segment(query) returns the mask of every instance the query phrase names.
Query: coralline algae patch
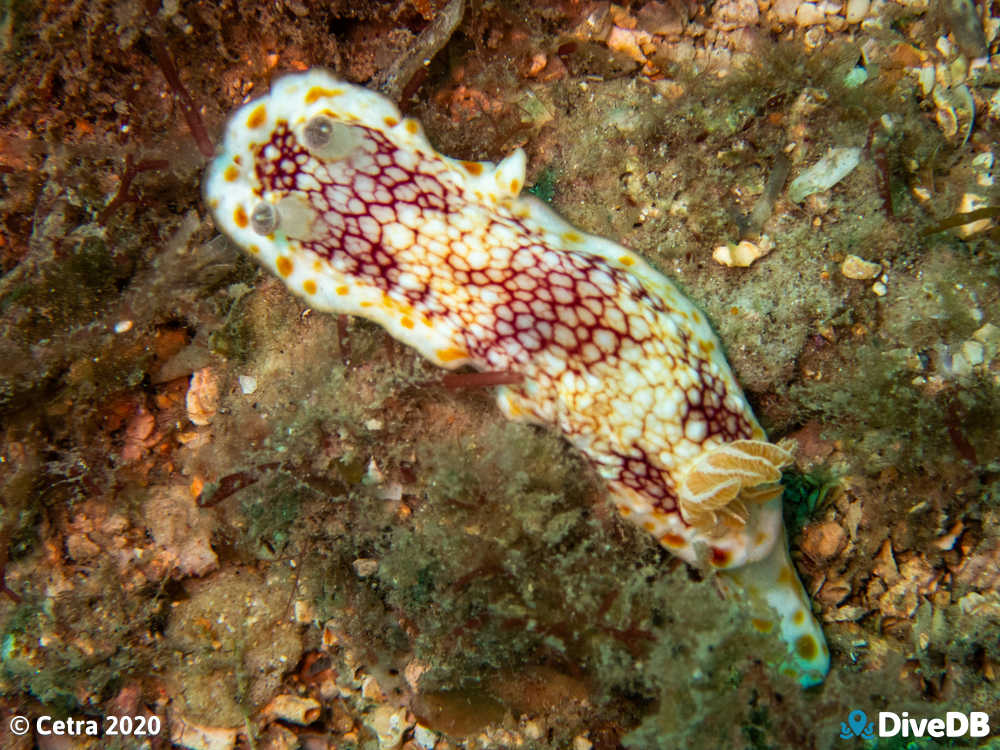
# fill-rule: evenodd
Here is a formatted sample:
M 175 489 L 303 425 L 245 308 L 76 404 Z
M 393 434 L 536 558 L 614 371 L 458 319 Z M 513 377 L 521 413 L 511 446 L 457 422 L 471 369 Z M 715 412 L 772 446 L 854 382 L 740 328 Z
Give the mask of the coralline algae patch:
M 742 568 L 729 582 L 770 613 L 765 620 L 790 647 L 784 670 L 810 685 L 822 678 L 828 666 L 828 651 L 788 559 L 780 518 L 780 469 L 792 460 L 785 448 L 767 443 L 704 316 L 663 276 L 621 245 L 577 231 L 534 198 L 521 197 L 526 158 L 520 149 L 499 164 L 457 161 L 435 153 L 415 120 L 404 119 L 387 99 L 318 70 L 277 80 L 269 96 L 244 106 L 231 118 L 220 154 L 206 175 L 205 196 L 219 226 L 316 309 L 368 317 L 435 363 L 451 369 L 468 363 L 481 370 L 510 373 L 524 380 L 498 389 L 500 410 L 513 419 L 557 426 L 607 480 L 618 510 L 684 559 L 722 569 Z

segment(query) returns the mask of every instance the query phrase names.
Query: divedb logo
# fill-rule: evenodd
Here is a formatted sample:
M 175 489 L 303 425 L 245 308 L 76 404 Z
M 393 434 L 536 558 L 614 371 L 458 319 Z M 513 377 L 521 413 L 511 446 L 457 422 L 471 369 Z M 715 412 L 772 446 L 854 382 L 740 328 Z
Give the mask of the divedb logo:
M 900 714 L 888 711 L 879 712 L 877 722 L 870 722 L 865 712 L 860 710 L 854 710 L 849 713 L 846 721 L 841 723 L 840 739 L 862 738 L 866 740 L 891 737 L 911 737 L 915 738 L 928 737 L 936 738 L 947 737 L 987 737 L 990 733 L 988 713 L 975 711 L 967 713 L 951 711 L 947 712 L 944 717 L 929 717 L 913 718 L 905 711 Z

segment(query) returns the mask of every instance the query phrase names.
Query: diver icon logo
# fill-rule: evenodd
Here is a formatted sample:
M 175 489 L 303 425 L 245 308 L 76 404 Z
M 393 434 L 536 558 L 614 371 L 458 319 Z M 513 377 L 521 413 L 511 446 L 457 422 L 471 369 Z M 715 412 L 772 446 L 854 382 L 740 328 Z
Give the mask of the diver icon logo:
M 944 717 L 928 718 L 911 718 L 906 710 L 899 714 L 889 711 L 879 711 L 877 719 L 877 731 L 875 722 L 869 722 L 865 711 L 855 709 L 849 712 L 846 722 L 841 722 L 840 738 L 847 740 L 853 737 L 868 740 L 898 736 L 918 738 L 928 736 L 936 738 L 945 737 L 984 737 L 990 735 L 989 714 L 981 711 L 962 712 L 948 711 Z
M 849 713 L 847 722 L 841 722 L 841 726 L 840 739 L 848 739 L 855 737 L 866 739 L 874 739 L 875 735 L 875 726 L 874 722 L 869 722 L 866 713 L 860 710 L 854 710 Z

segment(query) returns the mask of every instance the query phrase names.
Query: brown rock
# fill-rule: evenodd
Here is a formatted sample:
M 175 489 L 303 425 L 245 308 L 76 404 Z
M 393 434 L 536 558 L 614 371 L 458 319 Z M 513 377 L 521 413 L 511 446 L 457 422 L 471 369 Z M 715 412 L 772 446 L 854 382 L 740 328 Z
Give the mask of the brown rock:
M 728 31 L 743 27 L 755 26 L 759 20 L 759 10 L 756 0 L 723 0 L 712 5 L 712 15 L 717 28 Z
M 96 544 L 83 533 L 72 533 L 66 537 L 66 552 L 70 559 L 77 563 L 91 560 L 97 557 L 101 551 L 100 547 Z
M 937 576 L 934 570 L 923 558 L 914 557 L 902 563 L 900 572 L 897 576 L 898 582 L 891 586 L 878 600 L 878 607 L 885 616 L 907 619 L 913 615 L 921 601 L 921 595 L 931 594 L 936 590 Z
M 672 37 L 679 37 L 688 19 L 687 10 L 681 0 L 673 0 L 673 2 L 659 2 L 654 0 L 645 4 L 639 11 L 636 18 L 638 27 L 650 33 Z
M 807 423 L 801 430 L 790 436 L 798 442 L 798 458 L 808 462 L 822 461 L 832 454 L 835 448 L 833 441 L 823 439 L 822 434 L 823 427 L 821 423 L 815 421 Z
M 817 600 L 829 607 L 835 606 L 839 604 L 850 595 L 852 589 L 850 583 L 843 579 L 828 581 L 824 584 L 816 596 Z
M 184 575 L 202 576 L 218 567 L 218 560 L 210 545 L 211 533 L 211 524 L 207 516 L 203 516 L 187 489 L 183 487 L 158 487 L 151 490 L 149 499 L 144 507 L 145 522 L 156 544 L 161 564 Z
M 881 548 L 874 565 L 872 572 L 887 584 L 892 586 L 899 578 L 899 572 L 894 558 L 891 540 L 886 539 Z
M 917 589 L 920 594 L 925 595 L 933 594 L 937 589 L 938 574 L 930 564 L 922 557 L 913 557 L 900 564 L 900 573 L 902 577 Z
M 815 562 L 825 562 L 835 557 L 844 549 L 847 539 L 846 531 L 836 521 L 829 521 L 806 528 L 802 544 L 802 551 Z
M 884 616 L 905 619 L 910 618 L 916 610 L 918 605 L 917 588 L 906 581 L 900 581 L 881 596 L 878 601 L 878 606 Z
M 262 750 L 292 750 L 299 746 L 298 736 L 289 729 L 280 725 L 274 724 L 267 729 L 258 746 Z
M 329 707 L 329 725 L 336 733 L 345 734 L 351 731 L 355 728 L 355 720 L 347 708 L 343 705 L 342 701 L 337 700 L 332 702 Z
M 955 582 L 961 586 L 983 590 L 1000 589 L 1000 540 L 992 539 L 981 544 L 974 553 L 968 556 L 962 563 L 955 577 Z
M 823 613 L 823 620 L 826 622 L 855 622 L 865 615 L 869 610 L 865 607 L 848 605 Z
M 882 579 L 876 577 L 869 580 L 866 590 L 866 595 L 870 602 L 876 602 L 885 592 L 887 587 Z
M 310 724 L 319 717 L 321 710 L 319 702 L 312 698 L 288 694 L 282 694 L 274 697 L 263 710 L 263 714 L 271 721 L 279 719 L 303 726 Z
M 218 409 L 219 395 L 219 386 L 218 377 L 210 367 L 205 367 L 193 374 L 186 396 L 186 406 L 188 418 L 196 425 L 203 426 L 210 424 Z

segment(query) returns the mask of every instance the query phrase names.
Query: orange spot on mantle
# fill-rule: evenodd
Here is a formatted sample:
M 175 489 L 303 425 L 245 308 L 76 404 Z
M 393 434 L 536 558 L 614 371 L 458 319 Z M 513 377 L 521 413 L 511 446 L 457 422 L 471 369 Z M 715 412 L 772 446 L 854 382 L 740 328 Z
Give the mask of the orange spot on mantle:
M 239 228 L 246 228 L 249 222 L 248 217 L 242 206 L 237 206 L 234 212 L 233 217 L 234 221 Z
M 731 555 L 728 550 L 712 547 L 710 553 L 710 560 L 711 564 L 717 567 L 723 567 L 729 563 L 731 559 Z
M 318 87 L 312 87 L 307 93 L 305 99 L 306 104 L 312 104 L 314 103 L 323 97 L 333 97 L 338 96 L 343 93 L 343 89 L 328 89 L 316 86 Z
M 799 637 L 795 643 L 795 651 L 800 657 L 806 660 L 811 660 L 815 658 L 818 652 L 818 647 L 815 639 L 810 634 L 806 634 Z
M 662 545 L 669 548 L 679 548 L 684 547 L 686 543 L 684 538 L 680 535 L 671 533 L 666 533 L 659 540 Z
M 438 359 L 444 362 L 451 362 L 460 360 L 468 357 L 469 353 L 465 350 L 460 348 L 452 347 L 450 348 L 440 349 L 435 352 Z
M 276 267 L 278 272 L 281 276 L 286 277 L 290 275 L 294 268 L 292 261 L 284 256 L 278 256 L 276 263 Z
M 399 302 L 383 292 L 382 299 L 382 304 L 385 309 L 390 310 L 395 310 L 404 315 L 410 315 L 414 314 L 414 310 L 412 306 L 405 302 Z
M 256 107 L 247 119 L 247 126 L 252 129 L 258 128 L 266 122 L 267 116 L 266 107 L 263 105 Z

